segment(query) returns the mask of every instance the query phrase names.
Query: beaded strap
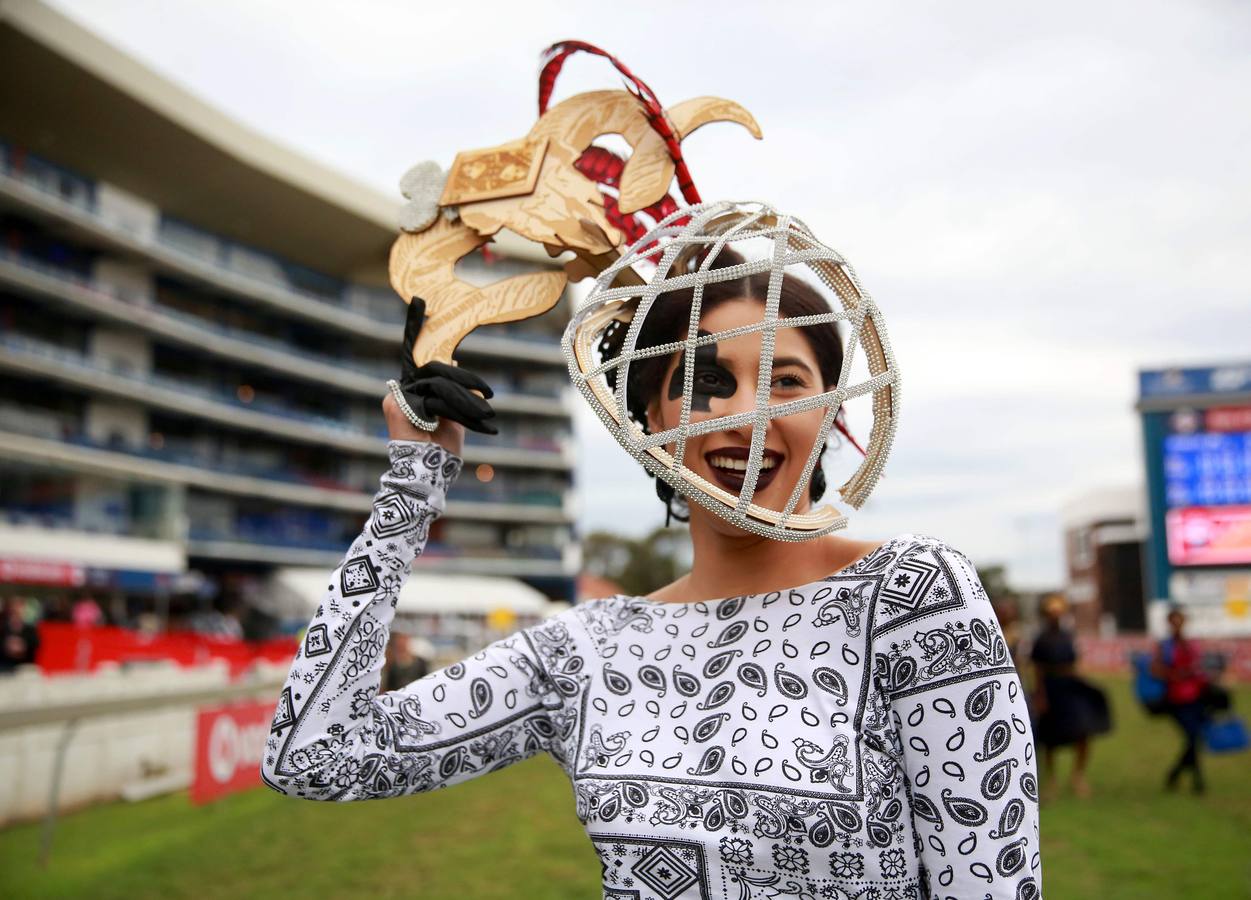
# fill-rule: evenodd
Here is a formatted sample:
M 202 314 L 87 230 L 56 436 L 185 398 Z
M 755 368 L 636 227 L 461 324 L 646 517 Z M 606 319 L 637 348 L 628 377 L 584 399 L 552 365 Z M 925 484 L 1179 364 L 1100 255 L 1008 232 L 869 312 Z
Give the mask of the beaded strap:
M 418 429 L 430 432 L 436 431 L 439 421 L 422 419 L 412 408 L 400 388 L 398 381 L 391 379 L 386 382 L 397 404 L 408 420 Z

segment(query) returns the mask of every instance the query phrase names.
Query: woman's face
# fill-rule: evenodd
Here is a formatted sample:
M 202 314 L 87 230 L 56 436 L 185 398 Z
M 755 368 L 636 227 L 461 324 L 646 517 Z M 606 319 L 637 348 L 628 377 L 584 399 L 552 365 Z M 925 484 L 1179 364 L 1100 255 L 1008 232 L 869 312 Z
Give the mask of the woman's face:
M 760 368 L 763 332 L 754 332 L 700 346 L 695 353 L 690 419 L 692 423 L 754 410 Z M 765 432 L 764 455 L 752 502 L 768 508 L 782 510 L 794 490 L 814 445 L 827 408 L 817 408 L 772 419 Z M 688 437 L 683 464 L 693 471 L 736 497 L 741 490 L 752 439 L 752 425 L 749 421 L 734 428 Z M 816 355 L 799 328 L 783 328 L 776 331 L 770 406 L 825 392 Z M 648 408 L 649 430 L 653 434 L 677 426 L 681 417 L 685 351 L 673 354 L 654 398 Z M 762 319 L 763 303 L 745 298 L 725 302 L 701 314 L 700 335 L 758 323 Z M 805 512 L 811 504 L 806 484 L 794 511 Z M 676 449 L 676 441 L 665 446 L 672 455 Z

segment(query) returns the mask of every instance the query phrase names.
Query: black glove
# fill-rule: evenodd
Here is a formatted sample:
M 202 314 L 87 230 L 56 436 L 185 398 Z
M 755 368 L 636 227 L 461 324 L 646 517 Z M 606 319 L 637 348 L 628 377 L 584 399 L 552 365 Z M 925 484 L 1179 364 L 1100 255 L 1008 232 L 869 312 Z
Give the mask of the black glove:
M 418 367 L 413 360 L 413 348 L 424 324 L 426 304 L 422 298 L 413 296 L 409 304 L 403 340 L 400 386 L 403 395 L 420 418 L 431 420 L 438 416 L 457 421 L 467 428 L 487 434 L 498 435 L 498 428 L 486 421 L 496 416 L 495 412 L 485 398 L 493 397 L 493 390 L 481 377 L 460 367 L 435 360 Z M 473 393 L 470 388 L 482 391 L 483 398 Z

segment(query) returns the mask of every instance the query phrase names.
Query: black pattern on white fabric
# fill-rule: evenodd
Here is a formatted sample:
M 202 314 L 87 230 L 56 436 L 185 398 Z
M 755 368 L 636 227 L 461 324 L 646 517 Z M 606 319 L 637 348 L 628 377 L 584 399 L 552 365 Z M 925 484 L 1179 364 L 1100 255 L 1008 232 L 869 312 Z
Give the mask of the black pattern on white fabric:
M 1021 684 L 988 599 L 968 558 L 934 536 L 902 534 L 851 566 L 800 588 L 687 605 L 617 595 L 581 604 L 393 692 L 379 693 L 383 653 L 400 586 L 462 465 L 459 457 L 427 442 L 391 441 L 391 461 L 365 529 L 328 582 L 327 598 L 310 625 L 279 699 L 261 773 L 269 787 L 292 796 L 331 801 L 388 797 L 442 788 L 547 751 L 571 778 L 574 807 L 602 863 L 604 898 L 687 900 L 691 898 L 830 898 L 862 900 L 1041 897 L 1037 785 L 1032 735 Z

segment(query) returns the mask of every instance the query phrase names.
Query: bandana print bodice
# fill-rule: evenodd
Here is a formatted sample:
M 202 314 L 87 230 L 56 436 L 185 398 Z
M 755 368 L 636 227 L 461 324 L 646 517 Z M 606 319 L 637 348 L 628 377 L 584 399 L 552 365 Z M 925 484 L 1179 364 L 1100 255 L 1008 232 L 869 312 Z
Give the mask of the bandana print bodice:
M 848 567 L 804 587 L 697 603 L 670 603 L 620 595 L 579 604 L 394 692 L 378 693 L 383 654 L 399 588 L 461 467 L 461 458 L 430 442 L 391 441 L 391 462 L 363 532 L 333 574 L 280 695 L 262 768 L 265 784 L 289 796 L 329 801 L 390 797 L 447 787 L 542 752 L 550 754 L 570 778 L 576 811 L 602 863 L 603 897 L 624 900 L 983 898 L 1041 898 L 1037 786 L 1032 732 L 1022 687 L 988 599 L 968 558 L 936 537 L 902 534 Z

